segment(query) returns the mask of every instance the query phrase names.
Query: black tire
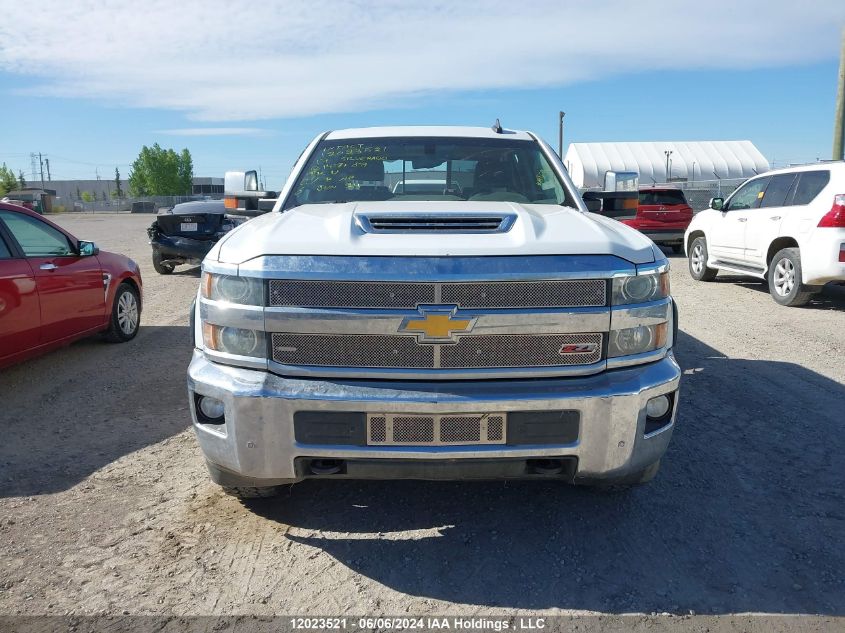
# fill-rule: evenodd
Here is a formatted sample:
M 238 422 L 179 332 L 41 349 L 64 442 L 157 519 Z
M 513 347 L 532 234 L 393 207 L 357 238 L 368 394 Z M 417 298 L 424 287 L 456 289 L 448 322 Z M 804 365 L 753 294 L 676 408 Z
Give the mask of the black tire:
M 689 271 L 692 278 L 698 281 L 703 281 L 708 282 L 714 280 L 718 271 L 707 266 L 708 254 L 706 240 L 704 237 L 698 237 L 690 244 L 688 263 Z
M 156 272 L 163 275 L 170 275 L 174 270 L 176 265 L 169 263 L 163 263 L 161 253 L 157 249 L 153 249 L 152 256 L 152 260 L 153 266 Z
M 109 342 L 120 343 L 132 340 L 137 334 L 140 325 L 141 305 L 139 293 L 131 283 L 123 282 L 118 287 L 115 294 L 108 328 L 105 333 L 105 337 Z
M 246 486 L 239 486 L 235 487 L 229 486 L 222 486 L 225 493 L 238 498 L 245 499 L 270 498 L 278 495 L 281 490 L 281 486 L 254 487 Z
M 802 274 L 800 253 L 797 247 L 784 248 L 776 253 L 769 265 L 767 273 L 767 278 L 770 294 L 775 301 L 781 305 L 795 307 L 806 305 L 819 290 L 814 287 L 806 286 L 801 282 Z

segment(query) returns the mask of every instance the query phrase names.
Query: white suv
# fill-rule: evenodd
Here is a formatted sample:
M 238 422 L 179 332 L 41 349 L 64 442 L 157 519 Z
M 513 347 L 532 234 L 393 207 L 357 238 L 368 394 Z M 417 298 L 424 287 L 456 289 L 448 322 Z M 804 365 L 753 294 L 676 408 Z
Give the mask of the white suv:
M 712 281 L 720 269 L 766 279 L 774 301 L 787 306 L 803 306 L 829 281 L 845 281 L 845 163 L 839 161 L 771 171 L 748 180 L 727 199 L 713 198 L 708 209 L 696 214 L 685 234 L 685 245 L 691 277 L 701 281 Z

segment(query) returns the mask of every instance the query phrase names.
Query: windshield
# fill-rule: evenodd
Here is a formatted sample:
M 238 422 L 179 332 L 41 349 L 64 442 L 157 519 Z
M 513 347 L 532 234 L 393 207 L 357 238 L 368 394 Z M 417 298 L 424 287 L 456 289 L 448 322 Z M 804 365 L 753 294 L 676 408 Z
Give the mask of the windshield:
M 421 137 L 390 138 L 325 141 L 320 143 L 297 180 L 286 203 L 285 209 L 304 204 L 394 200 L 401 201 L 506 201 L 523 203 L 575 205 L 536 142 L 523 140 L 469 139 Z
M 677 190 L 641 190 L 639 193 L 639 205 L 686 205 L 687 203 L 683 191 Z

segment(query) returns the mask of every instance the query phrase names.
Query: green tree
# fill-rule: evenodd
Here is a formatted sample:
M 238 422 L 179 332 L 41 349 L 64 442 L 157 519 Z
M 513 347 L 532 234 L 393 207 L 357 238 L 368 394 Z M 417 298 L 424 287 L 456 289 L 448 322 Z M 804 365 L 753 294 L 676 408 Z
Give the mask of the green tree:
M 143 146 L 138 158 L 133 162 L 129 178 L 129 189 L 131 194 L 135 196 L 160 196 L 183 195 L 190 193 L 193 174 L 192 159 L 189 151 L 184 148 L 179 155 L 172 149 L 163 149 L 156 143 L 151 147 Z
M 95 195 L 91 192 L 86 190 L 81 193 L 81 199 L 85 202 L 89 203 L 95 201 L 96 199 Z
M 189 150 L 183 149 L 180 155 L 179 168 L 179 184 L 184 195 L 188 195 L 192 193 L 193 169 L 192 158 Z
M 19 169 L 18 182 L 20 189 L 22 189 L 26 188 L 27 184 L 23 173 L 21 169 L 20 171 Z
M 115 181 L 116 189 L 112 193 L 112 197 L 119 199 L 121 199 L 125 196 L 121 186 L 121 180 L 120 173 L 118 167 L 115 167 Z
M 5 161 L 0 168 L 0 196 L 4 195 L 7 193 L 16 189 L 18 185 L 18 179 L 12 170 L 8 168 Z

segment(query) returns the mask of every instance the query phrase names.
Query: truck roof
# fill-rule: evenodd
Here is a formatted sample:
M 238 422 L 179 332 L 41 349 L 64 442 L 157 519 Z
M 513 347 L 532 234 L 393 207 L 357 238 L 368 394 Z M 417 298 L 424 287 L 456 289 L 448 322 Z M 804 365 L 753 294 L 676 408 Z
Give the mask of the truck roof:
M 376 127 L 354 128 L 332 131 L 326 136 L 326 140 L 339 140 L 373 138 L 404 137 L 445 137 L 499 139 L 534 140 L 528 132 L 504 129 L 500 134 L 496 132 L 490 127 L 450 126 L 390 126 L 388 127 Z

